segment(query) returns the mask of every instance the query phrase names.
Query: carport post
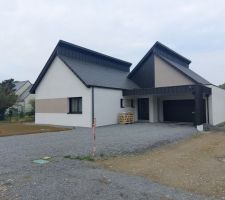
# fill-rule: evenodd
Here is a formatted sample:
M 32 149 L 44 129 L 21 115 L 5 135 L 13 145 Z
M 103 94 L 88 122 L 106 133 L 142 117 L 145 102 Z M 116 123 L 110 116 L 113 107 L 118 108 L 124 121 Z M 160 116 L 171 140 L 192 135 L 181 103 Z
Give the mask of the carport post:
M 200 85 L 196 85 L 195 88 L 194 94 L 195 98 L 195 114 L 194 125 L 197 125 L 195 126 L 203 124 L 203 91 L 201 86 Z

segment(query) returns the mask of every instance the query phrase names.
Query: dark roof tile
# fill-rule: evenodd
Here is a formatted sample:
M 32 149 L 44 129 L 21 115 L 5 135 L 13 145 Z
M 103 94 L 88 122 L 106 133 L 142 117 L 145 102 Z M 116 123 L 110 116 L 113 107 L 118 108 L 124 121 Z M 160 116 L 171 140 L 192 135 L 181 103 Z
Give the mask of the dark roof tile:
M 128 72 L 123 71 L 108 67 L 103 65 L 92 63 L 88 63 L 75 59 L 64 56 L 59 55 L 59 57 L 76 75 L 88 86 L 106 87 L 110 88 L 121 89 L 129 89 L 138 88 L 138 87 L 134 82 L 127 78 Z

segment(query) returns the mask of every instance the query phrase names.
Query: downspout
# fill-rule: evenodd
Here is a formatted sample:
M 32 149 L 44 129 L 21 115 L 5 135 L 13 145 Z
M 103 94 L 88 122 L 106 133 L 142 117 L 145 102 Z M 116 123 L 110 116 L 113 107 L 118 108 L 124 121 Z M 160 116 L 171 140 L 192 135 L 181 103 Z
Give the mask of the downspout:
M 94 87 L 92 87 L 92 125 L 94 122 L 94 117 L 95 119 L 94 110 Z
M 206 99 L 207 103 L 206 101 L 207 111 L 207 124 L 209 124 L 209 95 L 206 95 Z

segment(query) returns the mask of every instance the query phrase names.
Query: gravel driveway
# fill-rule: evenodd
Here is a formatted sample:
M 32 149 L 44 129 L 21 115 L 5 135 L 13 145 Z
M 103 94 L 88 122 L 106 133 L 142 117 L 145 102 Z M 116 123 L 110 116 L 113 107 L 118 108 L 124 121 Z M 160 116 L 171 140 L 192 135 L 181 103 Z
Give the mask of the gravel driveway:
M 4 137 L 0 138 L 0 200 L 15 199 L 29 200 L 36 199 L 40 200 L 71 199 L 88 199 L 92 200 L 123 199 L 163 199 L 167 200 L 174 199 L 207 199 L 202 197 L 165 187 L 155 183 L 146 180 L 140 177 L 130 176 L 107 171 L 87 162 L 64 159 L 63 156 L 70 154 L 88 154 L 91 149 L 91 129 L 85 128 L 77 128 L 70 131 L 19 136 Z M 190 136 L 196 131 L 193 127 L 164 124 L 135 124 L 131 125 L 116 125 L 97 128 L 97 153 L 110 154 L 117 154 L 140 151 L 184 138 Z M 50 163 L 42 165 L 32 163 L 32 160 L 40 158 L 44 156 L 52 156 L 53 158 Z

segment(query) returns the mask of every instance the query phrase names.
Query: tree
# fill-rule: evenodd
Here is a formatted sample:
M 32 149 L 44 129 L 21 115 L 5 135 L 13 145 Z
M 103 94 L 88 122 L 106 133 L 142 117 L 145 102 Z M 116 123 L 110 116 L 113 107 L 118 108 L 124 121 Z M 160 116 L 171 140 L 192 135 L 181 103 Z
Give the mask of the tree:
M 31 110 L 29 114 L 32 115 L 36 114 L 35 113 L 35 100 L 34 99 L 30 99 L 29 103 L 31 107 Z
M 219 88 L 225 89 L 225 83 L 218 86 L 221 87 Z
M 9 80 L 2 81 L 0 84 L 0 120 L 4 120 L 5 112 L 5 111 L 16 103 L 17 99 L 17 95 L 15 93 L 14 86 L 15 88 L 14 80 L 12 79 L 7 79 Z

